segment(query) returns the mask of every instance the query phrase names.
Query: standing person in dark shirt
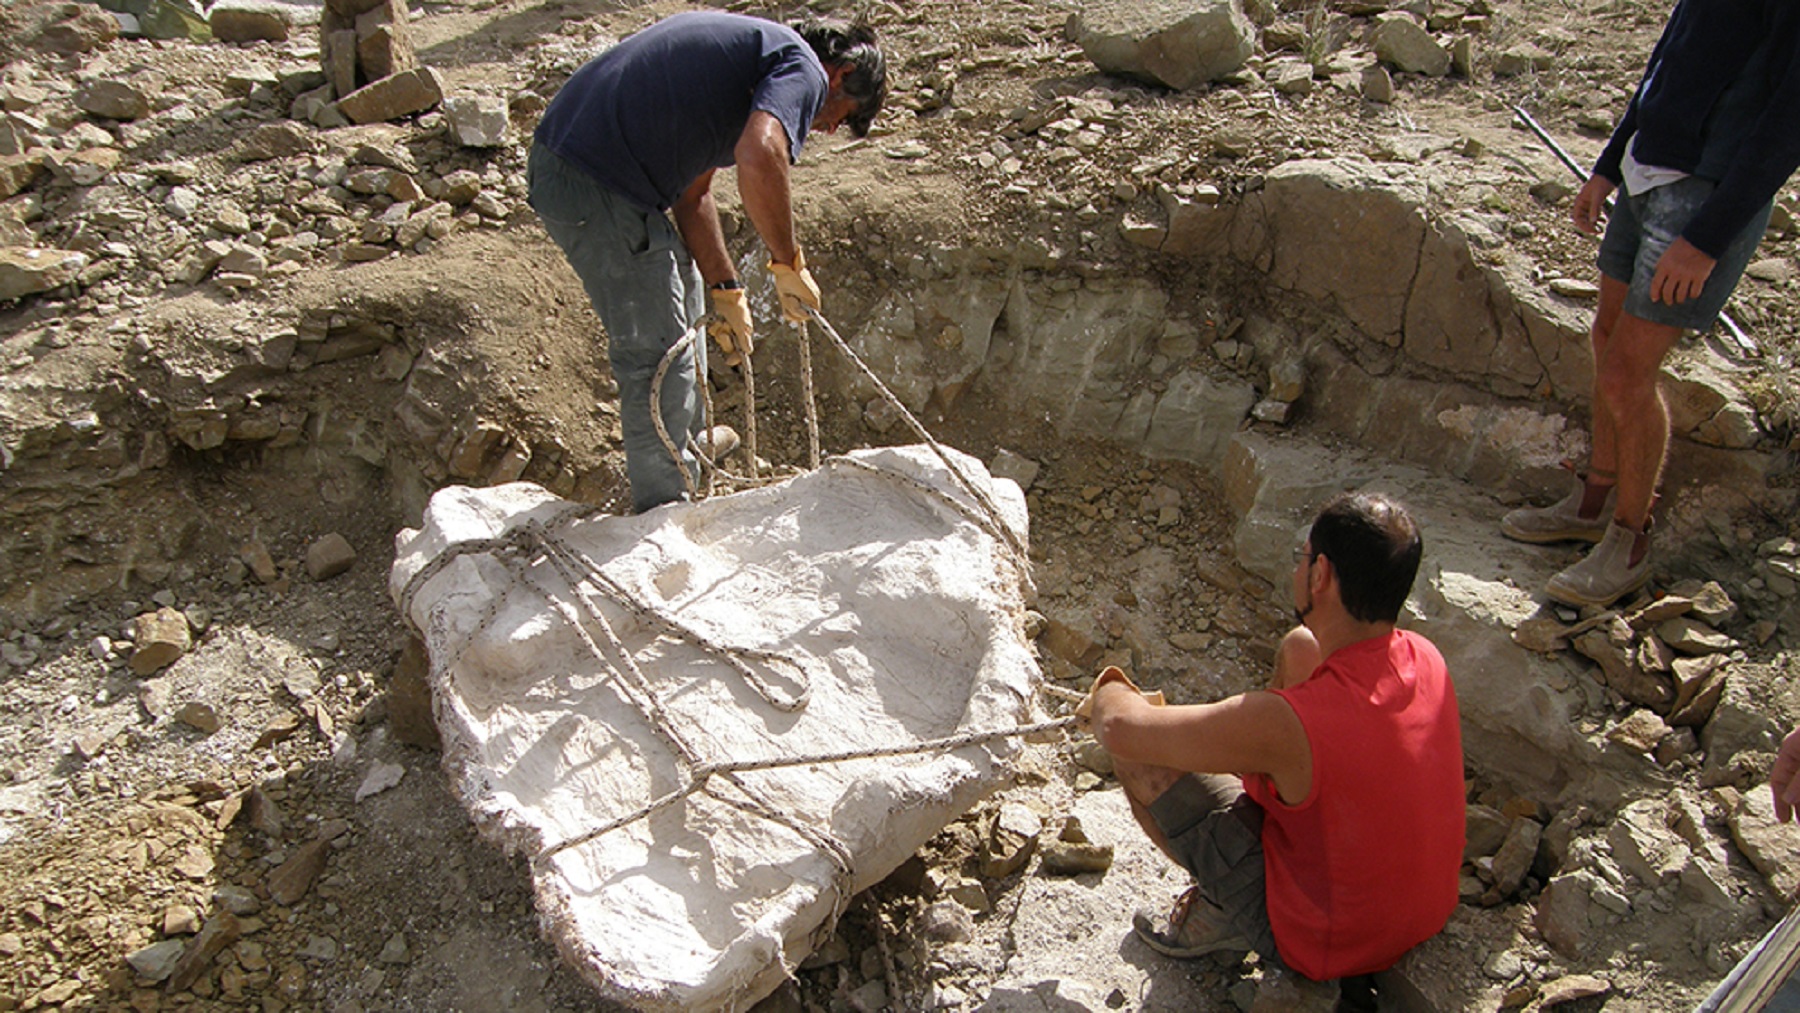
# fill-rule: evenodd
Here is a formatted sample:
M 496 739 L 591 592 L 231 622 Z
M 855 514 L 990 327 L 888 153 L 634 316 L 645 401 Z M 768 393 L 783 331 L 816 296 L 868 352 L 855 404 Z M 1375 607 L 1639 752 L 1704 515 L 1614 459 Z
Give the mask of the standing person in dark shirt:
M 1548 596 L 1571 605 L 1606 606 L 1649 581 L 1651 518 L 1670 434 L 1669 412 L 1658 382 L 1663 361 L 1683 333 L 1710 328 L 1741 276 L 1768 225 L 1774 197 L 1800 163 L 1800 4 L 1790 0 L 1679 0 L 1650 59 L 1640 85 L 1573 207 L 1573 223 L 1583 232 L 1595 234 L 1607 197 L 1622 187 L 1597 258 L 1602 273 L 1600 302 L 1591 331 L 1594 365 L 1591 457 L 1577 488 L 1552 507 L 1515 509 L 1501 521 L 1505 535 L 1539 544 L 1572 539 L 1598 543 L 1584 559 L 1551 578 Z
M 764 242 L 785 316 L 799 322 L 821 299 L 794 234 L 788 174 L 812 128 L 830 132 L 844 124 L 865 137 L 886 96 L 885 60 L 871 28 L 816 21 L 793 28 L 733 13 L 699 12 L 675 15 L 624 40 L 579 68 L 549 105 L 534 135 L 529 168 L 530 202 L 574 268 L 608 332 L 610 361 L 620 390 L 622 427 L 634 510 L 641 512 L 684 497 L 683 467 L 695 475 L 698 462 L 685 447 L 678 467 L 658 438 L 648 402 L 658 363 L 706 311 L 701 293 L 709 292 L 718 322 L 709 329 L 730 363 L 754 350 L 750 311 L 726 248 L 711 187 L 715 170 L 736 165 L 743 208 Z M 696 373 L 704 373 L 705 344 L 697 343 L 673 363 L 664 380 L 659 408 L 666 430 L 678 444 L 702 436 Z

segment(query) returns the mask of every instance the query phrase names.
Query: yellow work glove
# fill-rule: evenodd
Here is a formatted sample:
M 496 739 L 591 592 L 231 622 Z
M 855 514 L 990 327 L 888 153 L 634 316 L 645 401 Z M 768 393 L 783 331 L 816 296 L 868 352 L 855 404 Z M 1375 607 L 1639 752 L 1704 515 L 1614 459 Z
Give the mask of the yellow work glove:
M 807 307 L 816 310 L 822 309 L 820 289 L 806 268 L 803 254 L 797 249 L 792 266 L 769 261 L 768 267 L 773 273 L 782 310 L 787 319 L 796 323 L 804 323 L 808 320 Z
M 711 294 L 713 311 L 716 318 L 707 330 L 724 354 L 726 365 L 736 367 L 742 362 L 742 355 L 751 355 L 754 351 L 752 319 L 743 289 L 712 289 Z

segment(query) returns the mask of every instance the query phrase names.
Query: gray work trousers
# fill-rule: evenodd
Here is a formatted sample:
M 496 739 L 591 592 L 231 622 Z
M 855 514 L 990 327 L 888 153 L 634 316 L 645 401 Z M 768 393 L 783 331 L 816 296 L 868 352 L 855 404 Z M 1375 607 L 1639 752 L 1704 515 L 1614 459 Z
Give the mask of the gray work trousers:
M 651 415 L 651 383 L 662 357 L 704 313 L 704 282 L 668 214 L 635 206 L 543 146 L 534 144 L 528 161 L 529 201 L 577 274 L 608 334 L 610 361 L 619 390 L 621 423 L 634 511 L 639 512 L 685 497 L 681 466 L 697 481 L 699 464 L 686 446 L 688 435 L 698 436 L 705 424 L 696 378 L 706 370 L 704 334 L 669 366 L 661 391 L 660 415 L 671 438 L 681 448 L 682 464 L 678 467 L 657 435 Z

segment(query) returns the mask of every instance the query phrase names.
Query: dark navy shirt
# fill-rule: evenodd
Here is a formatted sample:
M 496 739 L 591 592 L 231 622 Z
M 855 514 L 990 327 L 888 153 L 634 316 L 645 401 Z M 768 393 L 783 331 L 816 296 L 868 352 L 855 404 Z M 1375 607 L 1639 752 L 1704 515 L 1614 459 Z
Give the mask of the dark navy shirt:
M 1674 169 L 1714 181 L 1718 187 L 1682 232 L 1700 250 L 1716 258 L 1775 195 L 1800 165 L 1800 3 L 1795 0 L 1680 0 L 1653 52 L 1640 85 L 1594 171 L 1619 184 L 1625 145 L 1638 136 L 1631 153 L 1641 164 Z
M 613 191 L 647 209 L 666 210 L 704 171 L 734 165 L 734 149 L 753 111 L 762 110 L 776 117 L 786 130 L 790 159 L 797 159 L 811 124 L 823 106 L 828 90 L 827 72 L 806 42 L 794 30 L 766 20 L 719 12 L 694 12 L 675 15 L 631 36 L 581 66 L 552 100 L 533 138 Z

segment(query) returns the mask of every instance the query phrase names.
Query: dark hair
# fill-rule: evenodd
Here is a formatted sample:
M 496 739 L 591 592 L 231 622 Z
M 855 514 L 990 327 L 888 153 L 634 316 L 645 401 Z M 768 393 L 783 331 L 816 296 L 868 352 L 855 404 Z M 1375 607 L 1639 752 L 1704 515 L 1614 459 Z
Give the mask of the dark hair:
M 1324 506 L 1310 528 L 1309 540 L 1313 554 L 1327 556 L 1336 574 L 1346 612 L 1361 622 L 1395 622 L 1415 580 L 1422 554 L 1422 541 L 1416 524 L 1402 504 L 1386 496 L 1374 493 L 1341 493 Z
M 794 27 L 828 70 L 837 65 L 849 67 L 840 85 L 843 94 L 855 100 L 858 106 L 844 121 L 858 138 L 867 136 L 873 121 L 881 110 L 887 98 L 886 64 L 884 55 L 878 45 L 874 28 L 866 23 L 847 24 L 835 21 L 812 19 Z

